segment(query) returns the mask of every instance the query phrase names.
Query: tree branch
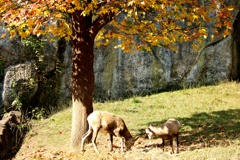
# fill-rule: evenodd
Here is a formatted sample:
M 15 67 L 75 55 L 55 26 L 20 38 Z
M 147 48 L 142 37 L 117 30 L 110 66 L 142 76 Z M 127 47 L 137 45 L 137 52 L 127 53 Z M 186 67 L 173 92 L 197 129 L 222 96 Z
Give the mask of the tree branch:
M 91 31 L 92 29 L 92 36 L 95 37 L 100 30 L 107 24 L 116 18 L 123 10 L 122 10 L 117 13 L 110 11 L 108 13 L 101 15 L 100 15 L 96 18 L 92 24 Z
M 105 1 L 100 1 L 97 5 L 97 9 L 95 10 L 98 10 L 103 6 L 107 4 L 107 2 Z

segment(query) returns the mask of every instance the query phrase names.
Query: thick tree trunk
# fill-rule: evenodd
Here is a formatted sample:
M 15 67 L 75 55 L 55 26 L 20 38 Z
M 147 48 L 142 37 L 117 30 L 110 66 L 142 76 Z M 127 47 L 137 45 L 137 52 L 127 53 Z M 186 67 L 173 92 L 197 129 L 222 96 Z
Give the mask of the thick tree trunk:
M 80 144 L 83 134 L 87 131 L 88 125 L 86 120 L 88 115 L 93 111 L 93 107 L 92 102 L 94 87 L 94 74 L 93 67 L 94 55 L 93 51 L 94 45 L 94 38 L 89 31 L 91 26 L 92 20 L 90 16 L 88 17 L 81 16 L 80 12 L 75 11 L 71 16 L 72 22 L 73 35 L 72 40 L 73 55 L 72 80 L 72 98 L 73 102 L 72 111 L 72 121 L 71 142 L 71 146 L 76 149 Z
M 79 146 L 83 135 L 84 135 L 88 128 L 87 120 L 87 116 L 93 111 L 93 106 L 92 101 L 94 89 L 94 73 L 93 69 L 94 53 L 94 39 L 97 34 L 102 27 L 106 24 L 113 20 L 115 13 L 110 10 L 110 11 L 105 14 L 99 16 L 93 21 L 91 13 L 85 16 L 81 15 L 81 11 L 76 10 L 70 15 L 72 22 L 72 36 L 73 60 L 72 65 L 73 63 L 72 70 L 72 99 L 73 103 L 72 110 L 72 119 L 71 142 L 71 147 L 75 149 Z M 100 7 L 108 2 L 104 3 L 100 3 Z M 88 0 L 90 4 L 92 0 Z M 90 136 L 87 140 L 88 141 L 90 140 Z

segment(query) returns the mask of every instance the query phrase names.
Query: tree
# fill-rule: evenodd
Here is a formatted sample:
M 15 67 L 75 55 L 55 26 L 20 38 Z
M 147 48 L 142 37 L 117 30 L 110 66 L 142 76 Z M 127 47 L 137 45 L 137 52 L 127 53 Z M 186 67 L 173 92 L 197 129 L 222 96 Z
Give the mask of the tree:
M 201 42 L 208 37 L 208 30 L 212 29 L 211 34 L 212 41 L 217 36 L 226 36 L 230 33 L 231 27 L 231 12 L 235 7 L 225 4 L 224 0 L 125 0 L 123 1 L 111 0 L 33 0 L 0 0 L 0 21 L 6 25 L 10 38 L 18 35 L 25 38 L 31 35 L 36 35 L 37 37 L 46 36 L 51 38 L 51 40 L 57 40 L 62 37 L 68 40 L 72 40 L 73 61 L 72 74 L 72 99 L 73 101 L 71 147 L 76 148 L 80 143 L 81 138 L 87 129 L 86 117 L 93 111 L 93 106 L 92 102 L 94 87 L 94 74 L 93 70 L 94 50 L 94 43 L 101 44 L 108 44 L 110 38 L 118 39 L 122 43 L 115 48 L 120 48 L 127 52 L 133 52 L 138 49 L 150 50 L 151 46 L 162 46 L 177 49 L 175 43 L 178 42 L 192 41 L 196 39 L 199 41 L 194 41 L 193 45 L 196 49 Z M 220 29 L 224 33 L 220 35 Z M 211 24 L 214 28 L 209 28 Z

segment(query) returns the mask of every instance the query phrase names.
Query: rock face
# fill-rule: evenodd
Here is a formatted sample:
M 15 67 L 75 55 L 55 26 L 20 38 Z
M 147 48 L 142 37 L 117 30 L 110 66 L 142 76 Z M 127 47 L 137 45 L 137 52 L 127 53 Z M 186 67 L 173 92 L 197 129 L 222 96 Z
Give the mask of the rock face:
M 180 44 L 178 44 L 178 50 L 174 52 L 165 48 L 153 47 L 150 53 L 139 51 L 134 54 L 123 53 L 120 49 L 113 49 L 119 42 L 114 40 L 108 47 L 103 47 L 95 48 L 95 60 L 94 64 L 95 78 L 95 87 L 94 100 L 116 99 L 134 95 L 142 95 L 161 91 L 169 88 L 200 84 L 210 84 L 228 79 L 240 80 L 240 64 L 239 33 L 240 29 L 239 16 L 236 11 L 237 18 L 234 22 L 234 31 L 231 37 L 221 38 L 212 43 L 207 43 L 203 45 L 200 51 L 194 51 L 191 47 L 192 42 Z M 47 42 L 39 45 L 37 50 L 30 46 L 22 43 L 19 37 L 11 40 L 7 37 L 0 40 L 0 80 L 1 82 L 0 89 L 3 99 L 0 101 L 6 110 L 10 109 L 19 104 L 17 100 L 20 100 L 20 105 L 26 105 L 31 108 L 43 106 L 50 111 L 54 107 L 67 102 L 71 99 L 71 55 L 71 43 L 66 43 L 63 39 L 56 43 L 51 43 Z M 6 32 L 4 28 L 0 26 L 0 35 Z M 41 44 L 41 41 L 36 41 L 35 44 Z
M 151 53 L 139 52 L 132 54 L 128 54 L 124 53 L 120 50 L 114 50 L 112 46 L 108 46 L 105 50 L 97 49 L 95 53 L 96 58 L 95 63 L 95 96 L 103 98 L 114 98 L 114 99 L 131 95 L 147 94 L 161 90 L 167 87 L 174 87 L 186 85 L 206 84 L 210 84 L 228 79 L 229 79 L 232 68 L 232 44 L 233 38 L 230 36 L 226 38 L 206 47 L 199 52 L 194 51 L 191 47 L 191 43 L 179 44 L 177 52 L 157 47 L 153 48 Z
M 199 84 L 197 83 L 204 84 L 212 84 L 216 82 L 222 81 L 230 78 L 231 69 L 232 63 L 232 38 L 231 36 L 222 40 L 215 44 L 211 45 L 207 47 L 201 51 L 196 59 L 196 62 L 189 71 L 184 78 L 182 82 L 184 83 L 188 83 Z

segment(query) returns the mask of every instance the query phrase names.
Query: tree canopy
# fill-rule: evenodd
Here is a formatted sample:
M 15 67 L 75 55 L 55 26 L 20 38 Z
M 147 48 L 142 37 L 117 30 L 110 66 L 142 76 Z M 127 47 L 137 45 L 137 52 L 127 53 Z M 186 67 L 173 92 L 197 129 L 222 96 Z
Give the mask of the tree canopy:
M 172 47 L 174 50 L 174 43 L 179 42 L 191 41 L 195 39 L 199 39 L 208 37 L 208 30 L 212 24 L 213 28 L 211 37 L 220 35 L 219 30 L 223 31 L 223 36 L 227 36 L 232 28 L 232 16 L 230 11 L 234 9 L 234 6 L 226 5 L 223 0 L 137 0 L 125 0 L 121 1 L 113 0 L 102 1 L 96 0 L 12 0 L 1 0 L 0 5 L 0 20 L 6 24 L 11 37 L 18 35 L 25 38 L 32 34 L 39 36 L 43 35 L 52 37 L 54 39 L 63 37 L 67 40 L 71 39 L 72 32 L 71 21 L 67 15 L 78 10 L 82 16 L 91 16 L 93 25 L 104 14 L 114 15 L 114 20 L 109 23 L 108 29 L 102 29 L 95 40 L 101 40 L 97 44 L 108 44 L 110 38 L 115 38 L 123 42 L 115 48 L 120 48 L 128 52 L 132 52 L 136 49 L 149 49 L 149 44 L 154 46 L 158 45 L 166 47 Z M 141 43 L 133 45 L 136 40 Z M 94 28 L 91 28 L 93 33 Z

